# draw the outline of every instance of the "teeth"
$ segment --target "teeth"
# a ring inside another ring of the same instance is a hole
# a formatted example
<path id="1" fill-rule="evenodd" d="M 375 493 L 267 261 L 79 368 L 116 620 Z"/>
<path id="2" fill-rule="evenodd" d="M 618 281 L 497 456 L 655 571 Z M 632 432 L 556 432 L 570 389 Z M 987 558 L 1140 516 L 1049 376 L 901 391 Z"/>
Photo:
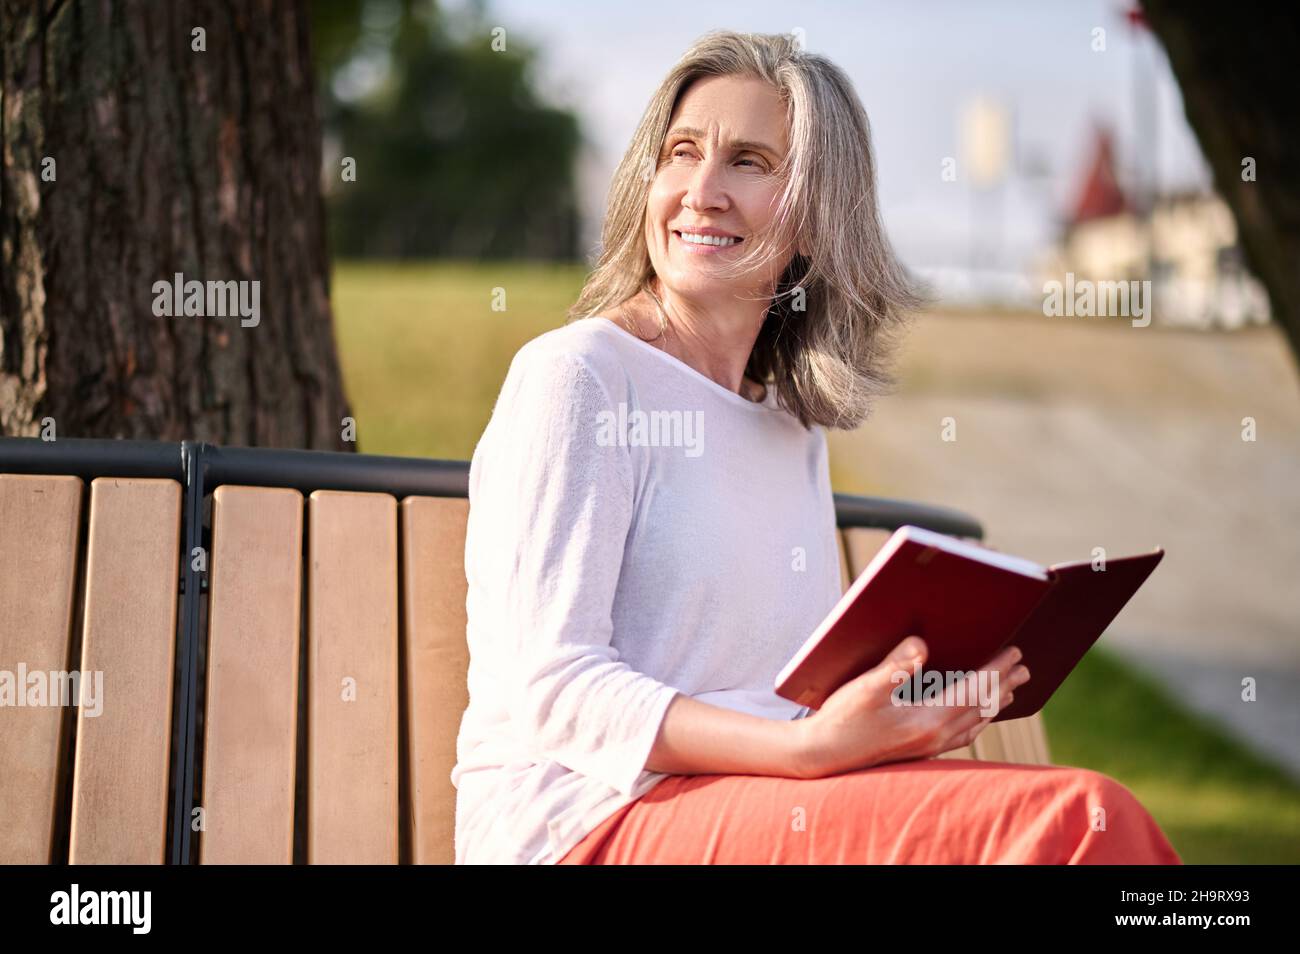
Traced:
<path id="1" fill-rule="evenodd" d="M 740 239 L 732 237 L 722 237 L 702 235 L 690 233 L 680 232 L 679 236 L 685 241 L 692 244 L 703 245 L 726 246 L 736 244 Z"/>

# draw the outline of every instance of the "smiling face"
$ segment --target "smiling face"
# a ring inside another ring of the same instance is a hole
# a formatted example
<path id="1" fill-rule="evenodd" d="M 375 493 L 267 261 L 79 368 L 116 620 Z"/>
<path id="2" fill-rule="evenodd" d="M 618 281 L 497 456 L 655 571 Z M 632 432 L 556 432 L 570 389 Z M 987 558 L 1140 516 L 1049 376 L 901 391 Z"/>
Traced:
<path id="1" fill-rule="evenodd" d="M 647 200 L 645 238 L 655 274 L 676 294 L 702 303 L 743 295 L 770 295 L 789 258 L 770 260 L 761 273 L 728 280 L 716 276 L 716 264 L 735 258 L 770 226 L 783 183 L 774 172 L 788 150 L 786 107 L 775 88 L 755 77 L 709 76 L 692 82 L 675 107 L 662 147 L 658 169 Z"/>

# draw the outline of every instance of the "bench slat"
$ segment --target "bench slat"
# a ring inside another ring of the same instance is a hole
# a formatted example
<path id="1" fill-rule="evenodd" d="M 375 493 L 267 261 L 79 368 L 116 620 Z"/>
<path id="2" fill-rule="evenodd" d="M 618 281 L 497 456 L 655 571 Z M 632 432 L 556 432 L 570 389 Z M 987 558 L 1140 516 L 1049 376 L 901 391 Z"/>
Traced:
<path id="1" fill-rule="evenodd" d="M 223 485 L 214 492 L 203 782 L 204 830 L 200 837 L 200 864 L 292 864 L 293 857 L 294 803 L 301 595 L 302 495 L 297 490 Z"/>
<path id="2" fill-rule="evenodd" d="M 315 491 L 309 498 L 308 634 L 308 723 L 307 862 L 322 864 L 399 862 L 398 798 L 399 794 L 398 741 L 397 504 L 388 494 Z"/>
<path id="3" fill-rule="evenodd" d="M 69 862 L 76 864 L 161 864 L 164 860 L 179 566 L 181 487 L 175 480 L 99 478 L 92 481 L 81 668 L 85 672 L 103 671 L 102 713 L 92 717 L 84 706 L 78 712 Z"/>
<path id="4" fill-rule="evenodd" d="M 409 497 L 401 502 L 403 647 L 406 682 L 406 763 L 413 864 L 454 864 L 455 789 L 449 778 L 457 759 L 456 745 L 460 716 L 468 705 L 467 677 L 469 657 L 466 639 L 466 585 L 464 555 L 468 500 L 449 498 Z"/>
<path id="5" fill-rule="evenodd" d="M 46 705 L 5 707 L 0 718 L 0 864 L 45 864 L 51 861 L 63 747 L 61 732 L 65 708 L 50 704 L 48 673 L 69 670 L 78 555 L 77 548 L 81 503 L 82 480 L 71 476 L 0 475 L 0 669 L 12 674 L 14 692 L 28 701 L 27 688 L 18 677 L 21 663 L 28 673 L 42 673 Z"/>
<path id="6" fill-rule="evenodd" d="M 1042 765 L 1052 765 L 1041 712 L 1033 716 L 992 724 L 978 736 L 973 744 L 975 757 L 983 760 Z"/>

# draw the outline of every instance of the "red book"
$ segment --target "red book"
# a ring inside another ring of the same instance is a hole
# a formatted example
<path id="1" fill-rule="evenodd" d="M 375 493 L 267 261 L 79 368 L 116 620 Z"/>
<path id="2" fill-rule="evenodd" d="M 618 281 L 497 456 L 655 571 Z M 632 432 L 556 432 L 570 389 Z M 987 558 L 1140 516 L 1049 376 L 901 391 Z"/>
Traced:
<path id="1" fill-rule="evenodd" d="M 1032 678 L 1017 689 L 1012 703 L 991 721 L 1023 718 L 1038 712 L 1162 559 L 1164 550 L 1102 561 L 1082 561 L 1044 566 L 957 538 L 909 525 L 898 528 L 774 681 L 776 694 L 816 710 L 843 684 L 880 664 L 894 647 L 911 633 L 924 638 L 929 650 L 922 671 L 967 672 L 983 667 L 1006 645 L 1018 646 Z"/>

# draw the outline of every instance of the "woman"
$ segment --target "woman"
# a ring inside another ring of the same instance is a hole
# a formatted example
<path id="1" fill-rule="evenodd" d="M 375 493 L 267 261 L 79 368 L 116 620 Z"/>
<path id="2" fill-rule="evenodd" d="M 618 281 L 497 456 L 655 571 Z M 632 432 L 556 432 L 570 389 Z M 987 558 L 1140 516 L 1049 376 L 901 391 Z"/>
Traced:
<path id="1" fill-rule="evenodd" d="M 471 465 L 466 555 L 470 701 L 458 736 L 456 844 L 457 863 L 1178 862 L 1159 828 L 1124 787 L 1095 771 L 930 758 L 971 742 L 988 722 L 973 706 L 892 706 L 890 673 L 923 663 L 924 641 L 910 637 L 877 669 L 845 685 L 814 713 L 774 694 L 773 677 L 842 595 L 824 429 L 857 427 L 892 381 L 882 367 L 894 332 L 920 301 L 895 261 L 878 219 L 868 121 L 846 77 L 825 59 L 799 52 L 788 37 L 715 32 L 702 38 L 673 69 L 652 100 L 613 182 L 600 260 L 565 326 L 527 342 L 515 356 Z M 1007 703 L 1029 675 L 1010 650 L 994 660 Z"/>

